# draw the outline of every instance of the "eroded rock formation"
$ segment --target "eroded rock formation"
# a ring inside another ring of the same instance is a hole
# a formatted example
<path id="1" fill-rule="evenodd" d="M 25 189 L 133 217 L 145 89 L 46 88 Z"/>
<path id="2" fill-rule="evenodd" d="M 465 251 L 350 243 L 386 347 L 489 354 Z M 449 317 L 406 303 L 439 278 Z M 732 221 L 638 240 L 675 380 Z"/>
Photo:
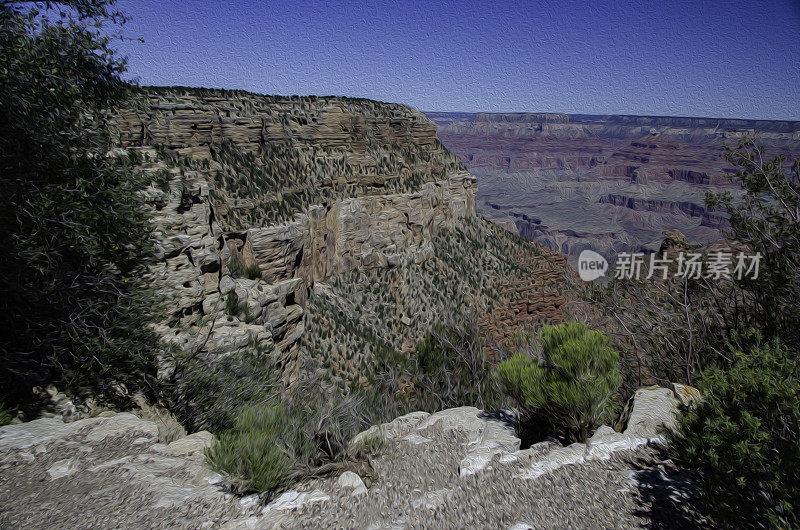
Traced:
<path id="1" fill-rule="evenodd" d="M 519 234 L 565 253 L 573 263 L 583 249 L 592 249 L 610 259 L 625 251 L 657 251 L 665 230 L 680 229 L 694 245 L 718 240 L 727 221 L 719 212 L 708 212 L 703 204 L 706 191 L 735 190 L 730 179 L 732 168 L 722 157 L 723 144 L 734 146 L 743 135 L 755 135 L 757 142 L 765 145 L 767 157 L 784 153 L 790 160 L 800 157 L 800 122 L 625 116 L 589 116 L 585 115 L 428 113 L 439 125 L 439 137 L 468 167 L 479 180 L 477 208 L 482 215 Z"/>
<path id="2" fill-rule="evenodd" d="M 170 319 L 157 325 L 161 336 L 191 355 L 223 356 L 248 347 L 273 354 L 289 382 L 297 376 L 298 346 L 304 332 L 304 306 L 315 283 L 351 270 L 387 269 L 431 256 L 431 240 L 464 218 L 475 216 L 476 181 L 437 141 L 434 124 L 417 111 L 404 106 L 338 98 L 284 98 L 204 90 L 149 89 L 114 120 L 122 147 L 111 154 L 127 159 L 151 176 L 153 183 L 144 193 L 153 215 L 158 259 L 150 273 L 161 295 L 169 300 Z M 166 362 L 161 371 L 167 374 L 174 367 Z"/>

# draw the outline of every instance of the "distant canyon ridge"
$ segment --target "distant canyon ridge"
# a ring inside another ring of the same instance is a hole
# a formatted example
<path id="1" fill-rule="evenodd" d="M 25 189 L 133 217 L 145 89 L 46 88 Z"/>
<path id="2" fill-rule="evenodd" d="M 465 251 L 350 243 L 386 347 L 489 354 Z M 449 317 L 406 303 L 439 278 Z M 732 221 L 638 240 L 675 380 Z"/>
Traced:
<path id="1" fill-rule="evenodd" d="M 563 252 L 574 266 L 581 251 L 591 248 L 612 261 L 619 252 L 657 251 L 666 231 L 677 229 L 685 234 L 690 243 L 701 244 L 721 239 L 727 220 L 723 213 L 708 210 L 703 203 L 706 191 L 729 190 L 735 194 L 739 187 L 730 178 L 735 169 L 722 157 L 724 145 L 734 146 L 743 135 L 753 135 L 769 156 L 784 154 L 790 162 L 800 156 L 800 122 L 704 118 L 578 115 L 543 113 L 451 113 L 429 112 L 425 115 L 437 124 L 440 141 L 459 158 L 478 179 L 477 210 L 481 215 L 522 236 Z"/>

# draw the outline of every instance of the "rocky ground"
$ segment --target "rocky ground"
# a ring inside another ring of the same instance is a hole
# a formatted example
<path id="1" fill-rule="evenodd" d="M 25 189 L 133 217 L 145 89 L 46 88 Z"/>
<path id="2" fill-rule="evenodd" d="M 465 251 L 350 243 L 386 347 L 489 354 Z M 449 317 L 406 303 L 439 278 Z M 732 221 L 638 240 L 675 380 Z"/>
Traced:
<path id="1" fill-rule="evenodd" d="M 255 495 L 238 497 L 225 490 L 224 478 L 207 468 L 201 451 L 212 439 L 205 431 L 162 444 L 155 424 L 128 413 L 105 412 L 98 417 L 66 423 L 56 417 L 0 428 L 0 526 L 4 528 L 216 528 L 235 529 L 288 528 L 621 528 L 667 525 L 677 527 L 690 514 L 682 501 L 693 494 L 691 482 L 659 459 L 660 426 L 673 423 L 679 401 L 688 399 L 685 387 L 670 389 L 650 387 L 638 392 L 624 433 L 602 426 L 587 443 L 563 447 L 549 440 L 523 450 L 507 415 L 490 415 L 469 406 L 431 414 L 415 412 L 356 436 L 353 445 L 380 438 L 385 442 L 371 462 L 373 473 L 348 473 L 309 481 L 264 503 Z"/>

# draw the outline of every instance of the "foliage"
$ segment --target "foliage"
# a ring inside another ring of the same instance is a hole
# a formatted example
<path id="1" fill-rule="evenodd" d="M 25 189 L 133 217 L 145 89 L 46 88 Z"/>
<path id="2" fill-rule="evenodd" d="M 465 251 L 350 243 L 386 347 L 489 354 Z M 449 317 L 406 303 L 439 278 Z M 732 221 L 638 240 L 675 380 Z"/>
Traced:
<path id="1" fill-rule="evenodd" d="M 626 386 L 630 389 L 646 384 L 680 381 L 692 383 L 693 375 L 711 366 L 729 366 L 731 359 L 729 349 L 748 349 L 753 345 L 751 329 L 766 338 L 777 338 L 792 349 L 800 348 L 800 307 L 796 302 L 800 294 L 800 190 L 797 161 L 789 170 L 782 155 L 769 161 L 764 158 L 764 149 L 755 145 L 752 139 L 744 138 L 736 148 L 726 147 L 725 158 L 738 169 L 733 178 L 741 184 L 741 192 L 707 193 L 706 203 L 709 210 L 722 210 L 730 219 L 729 235 L 735 265 L 737 254 L 761 255 L 757 279 L 752 279 L 749 275 L 715 278 L 704 277 L 693 279 L 677 276 L 675 264 L 667 280 L 613 280 L 607 285 L 588 285 L 584 296 L 598 304 L 614 320 L 609 329 L 616 329 L 615 345 L 625 352 Z M 704 249 L 682 248 L 677 250 L 700 252 Z"/>
<path id="2" fill-rule="evenodd" d="M 356 459 L 367 458 L 382 447 L 383 436 L 366 438 L 354 451 L 348 451 L 348 443 L 366 424 L 366 416 L 362 415 L 363 401 L 355 396 L 345 397 L 338 393 L 321 391 L 321 381 L 311 378 L 296 383 L 293 387 L 260 401 L 252 400 L 248 406 L 241 408 L 232 428 L 221 433 L 215 443 L 207 453 L 207 459 L 216 470 L 226 473 L 241 481 L 242 489 L 265 492 L 274 492 L 303 477 L 314 476 L 340 470 L 354 464 Z"/>
<path id="3" fill-rule="evenodd" d="M 782 155 L 766 161 L 763 147 L 757 146 L 751 138 L 743 138 L 736 149 L 726 148 L 725 158 L 738 169 L 734 177 L 746 194 L 739 200 L 727 192 L 707 194 L 706 202 L 709 207 L 722 209 L 730 215 L 730 236 L 747 247 L 751 254 L 759 253 L 762 257 L 757 278 L 735 279 L 735 284 L 745 293 L 741 302 L 731 313 L 726 322 L 728 330 L 740 330 L 755 327 L 766 338 L 778 338 L 789 347 L 800 348 L 800 328 L 796 325 L 800 318 L 800 306 L 796 303 L 800 292 L 800 177 L 800 160 L 796 160 L 790 169 L 786 164 L 786 158 Z"/>
<path id="4" fill-rule="evenodd" d="M 800 362 L 795 355 L 774 342 L 745 354 L 737 354 L 735 364 L 728 370 L 709 368 L 702 375 L 700 387 L 705 399 L 683 414 L 675 431 L 669 433 L 671 454 L 675 460 L 701 472 L 705 505 L 714 522 L 727 527 L 763 527 L 786 528 L 800 525 L 800 396 Z"/>
<path id="5" fill-rule="evenodd" d="M 5 408 L 5 406 L 0 402 L 0 426 L 2 426 L 10 424 L 14 417 L 13 411 Z"/>
<path id="6" fill-rule="evenodd" d="M 0 340 L 0 381 L 8 404 L 31 405 L 31 387 L 53 381 L 63 388 L 77 392 L 88 389 L 102 398 L 119 399 L 123 382 L 130 392 L 143 384 L 142 374 L 154 371 L 153 354 L 158 346 L 153 333 L 144 324 L 152 313 L 144 284 L 136 279 L 142 272 L 142 261 L 149 251 L 149 226 L 136 191 L 148 184 L 125 163 L 117 163 L 105 156 L 109 146 L 103 115 L 126 95 L 128 86 L 119 77 L 126 67 L 109 46 L 110 38 L 103 33 L 103 23 L 124 21 L 122 16 L 110 10 L 112 2 L 101 0 L 1 4 L 0 44 L 4 56 L 0 77 L 0 172 L 3 188 L 0 206 L 0 244 L 6 251 L 0 267 L 0 325 L 5 332 Z"/>
<path id="7" fill-rule="evenodd" d="M 262 277 L 261 271 L 258 265 L 254 263 L 246 267 L 239 258 L 235 256 L 231 256 L 227 266 L 229 271 L 234 278 L 246 278 L 252 280 L 258 279 Z"/>
<path id="8" fill-rule="evenodd" d="M 238 296 L 235 291 L 231 290 L 227 294 L 225 302 L 225 310 L 228 315 L 233 316 L 237 316 L 239 312 L 239 301 Z"/>
<path id="9" fill-rule="evenodd" d="M 611 349 L 609 339 L 602 333 L 590 330 L 583 323 L 571 322 L 555 326 L 545 326 L 540 333 L 541 355 L 538 359 L 526 353 L 518 353 L 498 366 L 496 374 L 503 390 L 530 413 L 529 421 L 546 423 L 553 434 L 568 442 L 583 441 L 609 410 L 610 399 L 621 383 L 621 378 L 618 367 L 619 354 Z"/>
<path id="10" fill-rule="evenodd" d="M 372 413 L 371 422 L 385 421 L 413 411 L 422 410 L 430 412 L 467 405 L 490 410 L 498 409 L 504 401 L 497 383 L 492 376 L 493 362 L 486 356 L 476 323 L 470 320 L 461 323 L 451 322 L 435 326 L 417 346 L 410 356 L 387 347 L 378 351 L 376 357 L 376 366 L 369 376 L 369 386 L 359 391 L 365 394 Z"/>
<path id="11" fill-rule="evenodd" d="M 240 410 L 250 404 L 266 401 L 280 391 L 276 376 L 277 372 L 268 354 L 248 346 L 223 357 L 209 358 L 201 354 L 179 356 L 171 387 L 164 384 L 170 408 L 186 428 L 192 432 L 205 429 L 215 433 L 230 428 Z"/>
<path id="12" fill-rule="evenodd" d="M 731 283 L 705 278 L 695 279 L 677 275 L 675 264 L 666 280 L 612 280 L 606 285 L 594 283 L 583 286 L 583 295 L 595 303 L 612 320 L 603 328 L 613 333 L 614 346 L 625 354 L 622 365 L 625 390 L 630 393 L 644 385 L 655 384 L 667 385 L 671 382 L 692 383 L 694 373 L 715 362 L 724 362 L 724 345 L 732 339 L 726 334 L 724 313 L 720 304 L 723 300 L 729 303 L 741 297 L 732 288 Z"/>
<path id="13" fill-rule="evenodd" d="M 387 440 L 384 424 L 379 424 L 376 432 L 364 435 L 355 445 L 355 452 L 357 452 L 368 456 L 376 454 L 385 446 Z"/>
<path id="14" fill-rule="evenodd" d="M 311 451 L 308 441 L 303 439 L 300 433 L 290 421 L 286 409 L 280 402 L 276 401 L 265 405 L 248 407 L 237 416 L 234 426 L 231 430 L 219 434 L 215 442 L 207 451 L 207 458 L 212 467 L 217 471 L 240 477 L 244 480 L 245 490 L 270 491 L 287 483 L 291 477 L 296 464 L 294 454 L 298 452 L 307 453 Z"/>

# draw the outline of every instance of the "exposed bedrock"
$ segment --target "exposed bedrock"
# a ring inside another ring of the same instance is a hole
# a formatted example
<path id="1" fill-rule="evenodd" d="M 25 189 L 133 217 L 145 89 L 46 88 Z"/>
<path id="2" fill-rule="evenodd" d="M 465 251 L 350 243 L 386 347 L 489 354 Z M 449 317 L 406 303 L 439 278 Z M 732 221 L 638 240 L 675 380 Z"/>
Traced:
<path id="1" fill-rule="evenodd" d="M 169 442 L 160 437 L 157 424 L 132 414 L 105 412 L 96 417 L 65 423 L 59 417 L 0 427 L 0 526 L 12 528 L 203 528 L 214 529 L 325 528 L 500 528 L 631 527 L 650 526 L 652 514 L 637 493 L 640 487 L 658 486 L 679 500 L 692 495 L 691 478 L 672 475 L 652 484 L 652 471 L 660 468 L 653 446 L 664 444 L 663 429 L 674 425 L 681 406 L 702 398 L 696 389 L 676 384 L 672 388 L 648 387 L 639 389 L 633 398 L 625 429 L 620 432 L 601 425 L 588 441 L 564 446 L 551 438 L 523 449 L 515 430 L 515 411 L 488 413 L 473 407 L 450 408 L 432 414 L 416 411 L 358 434 L 350 443 L 352 449 L 377 436 L 384 441 L 370 459 L 371 473 L 353 471 L 304 481 L 264 503 L 257 495 L 235 496 L 224 487 L 226 478 L 211 470 L 202 455 L 213 441 L 213 436 L 204 430 Z"/>
<path id="2" fill-rule="evenodd" d="M 328 205 L 316 205 L 286 225 L 248 229 L 245 235 L 252 249 L 254 262 L 259 266 L 265 279 L 274 280 L 299 277 L 303 279 L 308 287 L 333 275 L 355 269 L 386 268 L 396 266 L 404 259 L 422 259 L 430 250 L 430 242 L 438 233 L 451 227 L 457 219 L 475 215 L 476 179 L 467 173 L 452 175 L 447 181 L 425 183 L 417 193 L 369 196 L 337 200 Z"/>
<path id="3" fill-rule="evenodd" d="M 430 255 L 432 239 L 462 218 L 476 215 L 477 181 L 438 143 L 434 124 L 418 111 L 405 106 L 344 98 L 290 98 L 195 89 L 148 89 L 114 120 L 122 147 L 111 154 L 136 163 L 154 182 L 143 192 L 152 214 L 157 259 L 150 272 L 153 282 L 166 299 L 170 315 L 156 326 L 160 336 L 189 353 L 199 352 L 212 358 L 251 349 L 272 355 L 288 380 L 296 378 L 307 298 L 315 282 L 354 269 L 392 268 L 406 261 L 421 261 Z M 225 139 L 232 143 L 226 159 L 220 156 Z M 268 222 L 275 210 L 283 212 L 282 222 Z M 181 156 L 170 159 L 160 146 L 177 151 Z M 168 362 L 161 370 L 166 375 L 172 367 Z"/>
<path id="4" fill-rule="evenodd" d="M 265 96 L 233 91 L 208 91 L 201 89 L 157 89 L 147 89 L 143 100 L 116 118 L 116 123 L 120 131 L 120 141 L 130 145 L 147 145 L 158 143 L 173 149 L 196 148 L 220 143 L 225 138 L 247 149 L 258 151 L 266 144 L 291 140 L 302 142 L 313 142 L 322 148 L 342 149 L 354 154 L 365 153 L 369 140 L 433 146 L 436 142 L 436 127 L 420 112 L 404 105 L 335 97 L 297 97 Z"/>
<path id="5" fill-rule="evenodd" d="M 711 212 L 704 206 L 691 202 L 668 201 L 662 200 L 638 198 L 614 194 L 610 194 L 600 198 L 600 203 L 607 203 L 637 211 L 645 211 L 674 214 L 681 212 L 691 217 L 696 217 L 701 218 L 701 225 L 716 228 L 724 228 L 727 224 L 727 218 L 720 213 L 716 212 Z"/>

